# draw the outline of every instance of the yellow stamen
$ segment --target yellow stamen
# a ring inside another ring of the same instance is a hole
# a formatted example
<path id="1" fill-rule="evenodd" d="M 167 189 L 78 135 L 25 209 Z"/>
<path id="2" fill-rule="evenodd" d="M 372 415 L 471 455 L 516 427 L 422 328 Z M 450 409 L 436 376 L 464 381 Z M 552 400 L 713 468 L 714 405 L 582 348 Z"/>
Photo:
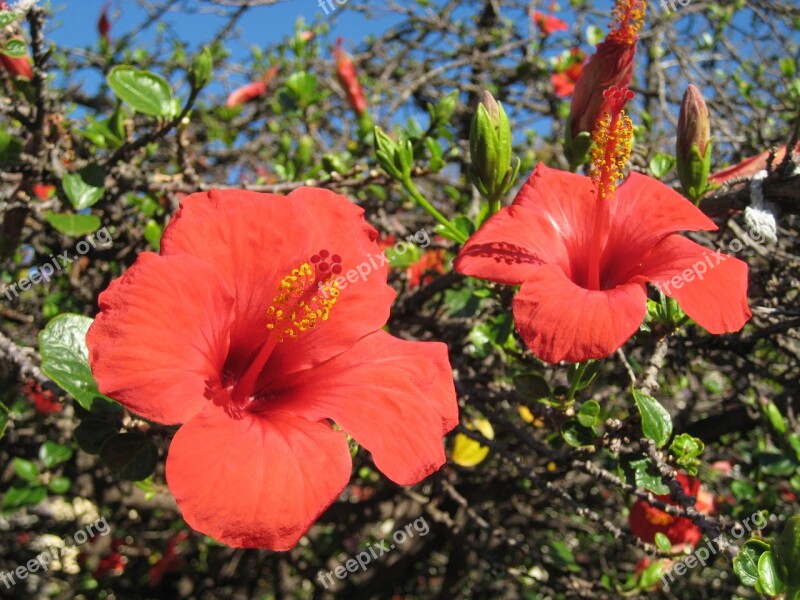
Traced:
<path id="1" fill-rule="evenodd" d="M 643 25 L 646 9 L 646 0 L 616 0 L 615 6 L 613 10 L 614 24 L 606 39 L 621 44 L 634 44 L 638 39 L 638 33 Z"/>
<path id="2" fill-rule="evenodd" d="M 294 269 L 280 281 L 277 293 L 267 311 L 267 329 L 272 330 L 278 341 L 298 338 L 299 334 L 314 328 L 329 318 L 331 309 L 339 296 L 340 291 L 335 281 L 324 282 L 319 280 L 310 264 L 304 263 Z"/>
<path id="3" fill-rule="evenodd" d="M 591 159 L 593 167 L 592 178 L 595 182 L 601 198 L 606 199 L 614 194 L 618 181 L 622 179 L 625 167 L 631 155 L 633 134 L 633 123 L 623 110 L 617 116 L 613 116 L 609 113 L 604 113 L 595 126 L 592 136 L 594 146 L 591 151 Z"/>
<path id="4" fill-rule="evenodd" d="M 645 512 L 646 519 L 652 524 L 661 526 L 670 524 L 676 520 L 676 518 L 669 514 L 656 509 L 652 509 Z"/>

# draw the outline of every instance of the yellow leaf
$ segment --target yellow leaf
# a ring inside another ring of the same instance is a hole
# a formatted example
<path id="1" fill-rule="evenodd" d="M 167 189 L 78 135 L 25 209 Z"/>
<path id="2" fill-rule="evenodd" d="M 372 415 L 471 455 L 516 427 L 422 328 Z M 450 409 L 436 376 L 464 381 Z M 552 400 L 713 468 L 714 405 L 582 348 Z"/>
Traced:
<path id="1" fill-rule="evenodd" d="M 451 458 L 454 463 L 461 466 L 468 467 L 476 466 L 484 460 L 489 452 L 489 447 L 485 446 L 463 434 L 460 433 L 455 436 L 453 447 L 451 453 Z M 494 439 L 494 432 L 491 423 L 486 419 L 474 419 L 472 422 L 464 424 L 466 428 L 472 430 L 476 429 L 480 432 L 488 439 Z"/>

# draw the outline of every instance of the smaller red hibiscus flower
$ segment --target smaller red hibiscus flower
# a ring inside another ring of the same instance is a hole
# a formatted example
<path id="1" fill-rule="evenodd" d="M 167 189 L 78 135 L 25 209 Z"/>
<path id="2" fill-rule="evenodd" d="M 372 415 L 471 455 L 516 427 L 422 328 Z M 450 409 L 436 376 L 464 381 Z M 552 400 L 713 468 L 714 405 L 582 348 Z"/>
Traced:
<path id="1" fill-rule="evenodd" d="M 737 332 L 752 315 L 747 306 L 747 264 L 735 258 L 708 250 L 680 235 L 679 231 L 716 230 L 716 225 L 688 200 L 655 179 L 634 172 L 616 189 L 631 150 L 633 125 L 622 109 L 633 93 L 613 88 L 605 93 L 611 107 L 595 128 L 591 178 L 538 165 L 511 205 L 494 214 L 464 245 L 454 263 L 455 271 L 494 282 L 522 286 L 513 301 L 514 320 L 521 337 L 536 356 L 547 362 L 577 362 L 609 356 L 637 332 L 645 316 L 648 281 L 679 302 L 685 313 L 711 333 Z"/>
<path id="2" fill-rule="evenodd" d="M 45 201 L 49 199 L 54 194 L 56 190 L 55 186 L 51 185 L 39 184 L 35 184 L 31 186 L 34 195 L 40 200 Z"/>
<path id="3" fill-rule="evenodd" d="M 548 15 L 538 11 L 533 11 L 531 14 L 531 19 L 545 36 L 558 31 L 568 31 L 570 26 L 564 21 L 551 15 Z"/>
<path id="4" fill-rule="evenodd" d="M 630 511 L 629 524 L 632 532 L 643 541 L 649 543 L 654 543 L 655 534 L 659 532 L 667 536 L 676 551 L 688 545 L 694 548 L 702 536 L 702 532 L 689 518 L 674 516 L 654 507 L 644 500 L 639 499 L 633 505 Z M 700 480 L 680 472 L 676 478 L 687 495 L 696 498 L 694 508 L 700 512 L 706 514 L 712 513 L 714 508 L 713 495 L 701 488 Z M 655 497 L 669 505 L 679 505 L 668 495 Z"/>
<path id="5" fill-rule="evenodd" d="M 111 23 L 108 16 L 108 12 L 110 8 L 110 2 L 107 2 L 104 6 L 97 24 L 97 29 L 98 33 L 107 45 L 111 43 L 110 35 Z"/>
<path id="6" fill-rule="evenodd" d="M 573 48 L 566 58 L 561 58 L 556 65 L 556 72 L 552 74 L 550 78 L 555 94 L 560 97 L 564 98 L 573 94 L 577 82 L 580 78 L 582 74 L 585 61 L 585 54 L 579 48 Z"/>
<path id="7" fill-rule="evenodd" d="M 63 409 L 63 404 L 58 401 L 53 391 L 44 389 L 41 384 L 30 381 L 22 388 L 28 398 L 34 405 L 36 412 L 43 415 L 47 415 L 59 412 Z"/>
<path id="8" fill-rule="evenodd" d="M 349 105 L 358 118 L 365 113 L 367 109 L 367 102 L 362 87 L 360 83 L 351 57 L 342 47 L 342 38 L 339 37 L 333 52 L 336 64 L 336 72 L 339 83 L 341 84 L 345 91 Z"/>
<path id="9" fill-rule="evenodd" d="M 231 107 L 247 103 L 260 97 L 266 94 L 269 85 L 272 80 L 279 71 L 279 66 L 276 65 L 267 70 L 261 80 L 247 84 L 233 91 L 228 97 L 226 101 L 226 106 Z"/>

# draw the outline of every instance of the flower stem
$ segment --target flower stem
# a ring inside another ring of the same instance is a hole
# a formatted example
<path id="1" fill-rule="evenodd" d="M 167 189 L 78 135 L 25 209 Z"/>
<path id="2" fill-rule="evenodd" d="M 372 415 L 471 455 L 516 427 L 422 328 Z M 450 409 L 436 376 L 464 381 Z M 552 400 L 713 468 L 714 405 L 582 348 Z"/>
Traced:
<path id="1" fill-rule="evenodd" d="M 429 202 L 419 191 L 414 184 L 410 176 L 407 176 L 402 182 L 416 203 L 421 206 L 439 222 L 447 231 L 454 240 L 461 244 L 467 242 L 467 236 L 459 230 L 443 215 L 433 206 Z"/>

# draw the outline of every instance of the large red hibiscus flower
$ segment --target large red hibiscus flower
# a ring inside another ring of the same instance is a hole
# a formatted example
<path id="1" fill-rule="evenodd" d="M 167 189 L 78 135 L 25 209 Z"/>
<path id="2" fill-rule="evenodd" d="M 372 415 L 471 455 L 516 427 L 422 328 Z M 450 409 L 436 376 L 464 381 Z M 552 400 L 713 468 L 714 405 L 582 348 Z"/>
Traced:
<path id="1" fill-rule="evenodd" d="M 595 130 L 594 174 L 591 178 L 538 165 L 511 205 L 494 214 L 465 244 L 454 263 L 455 270 L 474 277 L 521 287 L 512 307 L 517 328 L 529 348 L 543 360 L 553 363 L 563 360 L 577 362 L 609 356 L 637 331 L 646 313 L 646 282 L 652 282 L 680 304 L 686 314 L 711 333 L 738 331 L 751 315 L 746 303 L 747 265 L 742 261 L 705 248 L 675 233 L 684 230 L 715 230 L 715 224 L 686 199 L 657 180 L 633 172 L 617 190 L 616 184 L 630 152 L 631 123 L 621 110 L 631 93 L 615 88 L 606 93 L 611 111 Z"/>
<path id="2" fill-rule="evenodd" d="M 402 341 L 380 330 L 387 320 L 394 293 L 386 283 L 387 267 L 367 258 L 379 254 L 376 231 L 363 219 L 363 210 L 333 192 L 303 187 L 287 197 L 230 190 L 188 195 L 163 235 L 160 255 L 145 253 L 99 297 L 100 312 L 87 335 L 91 366 L 100 390 L 140 416 L 162 424 L 181 424 L 170 445 L 166 467 L 167 482 L 188 525 L 231 546 L 289 550 L 347 485 L 352 467 L 346 432 L 371 452 L 376 467 L 397 484 L 415 484 L 445 463 L 442 436 L 457 424 L 457 403 L 445 344 Z"/>

